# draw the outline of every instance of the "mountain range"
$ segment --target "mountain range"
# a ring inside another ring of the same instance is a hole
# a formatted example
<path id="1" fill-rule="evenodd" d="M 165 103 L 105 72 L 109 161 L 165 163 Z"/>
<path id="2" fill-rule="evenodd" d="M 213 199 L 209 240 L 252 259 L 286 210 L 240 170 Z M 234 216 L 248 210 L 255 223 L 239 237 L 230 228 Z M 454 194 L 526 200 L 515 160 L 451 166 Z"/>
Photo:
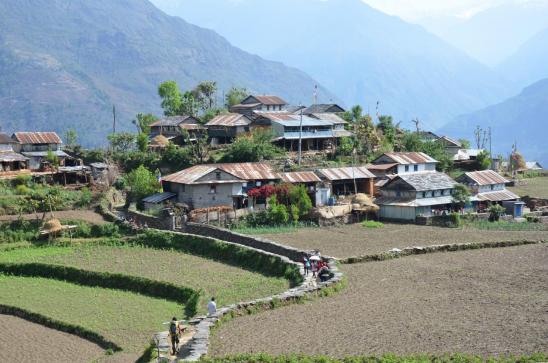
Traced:
<path id="1" fill-rule="evenodd" d="M 472 113 L 460 116 L 454 121 L 441 129 L 439 133 L 456 138 L 462 137 L 470 140 L 474 140 L 474 131 L 477 125 L 481 125 L 482 129 L 492 128 L 493 154 L 503 153 L 506 158 L 513 145 L 517 144 L 518 150 L 524 154 L 527 160 L 536 160 L 548 168 L 548 149 L 546 145 L 548 138 L 548 77 L 527 87 L 518 95 L 502 102 Z"/>
<path id="2" fill-rule="evenodd" d="M 175 79 L 183 89 L 189 89 L 202 80 L 218 81 L 220 95 L 232 86 L 245 87 L 251 92 L 276 94 L 295 104 L 305 100 L 319 82 L 298 70 L 245 52 L 235 47 L 215 32 L 190 24 L 179 18 L 166 15 L 146 0 L 1 0 L 0 5 L 0 127 L 7 132 L 18 130 L 54 130 L 61 134 L 70 127 L 76 129 L 83 144 L 89 146 L 104 144 L 106 135 L 112 131 L 112 106 L 116 106 L 118 130 L 131 128 L 131 120 L 137 112 L 152 112 L 160 115 L 160 100 L 157 94 L 157 86 L 163 81 Z M 320 85 L 319 92 L 323 100 L 337 98 Z"/>

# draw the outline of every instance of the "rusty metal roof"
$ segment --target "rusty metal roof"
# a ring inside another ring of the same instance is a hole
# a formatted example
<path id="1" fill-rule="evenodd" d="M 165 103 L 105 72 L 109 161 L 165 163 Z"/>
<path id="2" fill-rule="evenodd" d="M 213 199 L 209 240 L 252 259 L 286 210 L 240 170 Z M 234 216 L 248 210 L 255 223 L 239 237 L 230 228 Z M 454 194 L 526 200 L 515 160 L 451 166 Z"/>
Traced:
<path id="1" fill-rule="evenodd" d="M 300 116 L 298 115 L 293 114 L 286 111 L 253 111 L 254 115 L 257 116 L 265 118 L 271 121 L 296 121 L 300 120 Z M 304 119 L 307 116 L 303 116 Z"/>
<path id="2" fill-rule="evenodd" d="M 168 116 L 163 118 L 162 118 L 154 122 L 150 125 L 151 127 L 168 126 L 178 126 L 183 123 L 190 124 L 198 124 L 198 120 L 195 118 L 191 116 Z"/>
<path id="3" fill-rule="evenodd" d="M 22 144 L 62 144 L 62 141 L 58 135 L 54 132 L 17 132 L 13 134 L 13 138 Z"/>
<path id="4" fill-rule="evenodd" d="M 409 164 L 428 163 L 435 163 L 439 162 L 428 155 L 422 152 L 389 152 L 383 154 L 390 158 L 396 163 L 403 165 Z"/>
<path id="5" fill-rule="evenodd" d="M 281 98 L 277 96 L 271 95 L 264 95 L 260 96 L 252 95 L 247 98 L 252 97 L 256 99 L 261 103 L 265 105 L 286 105 L 287 103 L 286 101 Z"/>
<path id="6" fill-rule="evenodd" d="M 300 183 L 304 183 L 321 182 L 321 180 L 314 172 L 310 171 L 303 171 L 299 172 L 292 172 L 282 173 L 281 176 L 282 181 L 289 183 L 293 183 L 295 184 Z"/>
<path id="7" fill-rule="evenodd" d="M 10 151 L 0 151 L 0 161 L 6 162 L 10 162 L 21 161 L 21 162 L 29 160 L 28 158 L 20 154 Z"/>
<path id="8" fill-rule="evenodd" d="M 398 165 L 398 163 L 389 163 L 385 164 L 368 164 L 366 167 L 371 170 L 383 171 L 391 168 Z"/>
<path id="9" fill-rule="evenodd" d="M 241 126 L 245 126 L 249 125 L 252 121 L 246 116 L 241 114 L 233 113 L 226 114 L 222 114 L 217 116 L 207 123 L 206 126 L 223 126 L 232 127 Z"/>
<path id="10" fill-rule="evenodd" d="M 270 164 L 266 163 L 226 163 L 224 164 L 211 164 L 197 165 L 167 176 L 162 178 L 165 181 L 183 184 L 194 184 L 199 179 L 217 169 L 221 170 L 235 177 L 235 180 L 223 181 L 214 180 L 210 183 L 219 183 L 236 182 L 244 180 L 250 181 L 255 180 L 277 180 L 281 179 L 280 175 L 276 173 Z"/>
<path id="11" fill-rule="evenodd" d="M 476 183 L 476 184 L 482 186 L 482 185 L 501 184 L 505 184 L 510 182 L 505 178 L 496 172 L 492 170 L 483 170 L 485 171 L 466 172 L 464 175 L 469 179 Z"/>
<path id="12" fill-rule="evenodd" d="M 341 118 L 341 117 L 334 113 L 312 113 L 307 115 L 311 116 L 311 117 L 323 120 L 327 120 L 332 122 L 335 124 L 348 124 L 348 122 Z"/>
<path id="13" fill-rule="evenodd" d="M 341 180 L 358 179 L 371 178 L 375 178 L 375 175 L 370 172 L 366 167 L 344 167 L 340 168 L 333 168 L 321 169 L 317 171 L 322 175 L 328 180 L 332 181 Z"/>
<path id="14" fill-rule="evenodd" d="M 499 201 L 512 200 L 519 199 L 519 196 L 518 196 L 510 191 L 506 190 L 502 191 L 497 191 L 481 193 L 478 193 L 476 197 L 481 201 Z"/>

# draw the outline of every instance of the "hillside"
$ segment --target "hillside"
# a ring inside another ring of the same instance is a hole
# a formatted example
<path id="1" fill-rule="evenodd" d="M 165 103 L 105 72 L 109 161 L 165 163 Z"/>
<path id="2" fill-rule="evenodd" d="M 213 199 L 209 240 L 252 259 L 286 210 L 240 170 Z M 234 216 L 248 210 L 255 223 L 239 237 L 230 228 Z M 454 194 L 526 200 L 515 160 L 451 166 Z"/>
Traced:
<path id="1" fill-rule="evenodd" d="M 435 34 L 456 47 L 463 50 L 473 57 L 490 66 L 496 66 L 514 53 L 520 46 L 537 33 L 548 26 L 548 2 L 541 0 L 527 0 L 523 1 L 509 1 L 493 7 L 488 8 L 468 18 L 449 17 L 441 19 L 433 17 L 420 20 L 419 23 Z M 511 74 L 506 75 L 511 79 Z"/>
<path id="2" fill-rule="evenodd" d="M 459 114 L 477 109 L 509 97 L 508 84 L 494 72 L 420 27 L 383 13 L 358 0 L 238 0 L 205 0 L 198 2 L 191 0 L 152 0 L 170 14 L 176 14 L 198 25 L 214 29 L 241 48 L 298 67 L 317 79 L 344 101 L 347 106 L 359 103 L 374 113 L 376 102 L 380 101 L 381 112 L 394 114 L 396 121 L 404 120 L 404 126 L 412 127 L 410 120 L 418 116 L 426 128 L 440 126 Z"/>
<path id="3" fill-rule="evenodd" d="M 498 67 L 499 71 L 507 75 L 519 83 L 523 87 L 544 78 L 548 77 L 548 26 L 543 30 L 530 39 L 518 49 L 516 53 L 511 56 Z"/>
<path id="4" fill-rule="evenodd" d="M 18 130 L 53 130 L 62 133 L 71 126 L 77 130 L 83 143 L 87 145 L 97 145 L 103 143 L 112 126 L 112 105 L 115 104 L 118 112 L 118 130 L 131 128 L 131 120 L 138 111 L 160 113 L 157 87 L 160 82 L 173 79 L 187 90 L 202 80 L 216 80 L 219 85 L 219 97 L 232 86 L 241 86 L 258 93 L 275 93 L 293 103 L 308 102 L 316 81 L 300 71 L 277 62 L 268 61 L 238 49 L 213 31 L 204 29 L 163 13 L 146 0 L 11 0 L 2 0 L 0 4 L 0 127 L 7 132 Z M 329 92 L 319 87 L 324 100 L 335 98 Z"/>
<path id="5" fill-rule="evenodd" d="M 508 155 L 514 142 L 517 142 L 518 149 L 522 152 L 527 160 L 535 160 L 544 165 L 548 165 L 548 149 L 546 145 L 548 130 L 548 77 L 524 89 L 520 94 L 505 101 L 476 112 L 460 116 L 452 123 L 443 128 L 440 133 L 450 135 L 455 138 L 462 137 L 473 140 L 473 132 L 477 124 L 485 128 L 491 126 L 493 135 L 493 152 Z"/>

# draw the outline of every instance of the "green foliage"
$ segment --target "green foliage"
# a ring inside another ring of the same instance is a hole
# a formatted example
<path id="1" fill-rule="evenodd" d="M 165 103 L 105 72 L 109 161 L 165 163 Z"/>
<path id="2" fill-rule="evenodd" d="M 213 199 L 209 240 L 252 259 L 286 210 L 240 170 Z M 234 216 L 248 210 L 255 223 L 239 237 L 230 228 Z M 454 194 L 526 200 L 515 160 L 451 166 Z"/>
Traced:
<path id="1" fill-rule="evenodd" d="M 143 153 L 147 152 L 149 143 L 149 139 L 147 135 L 143 133 L 139 133 L 136 137 L 136 141 L 137 147 L 138 150 Z"/>
<path id="2" fill-rule="evenodd" d="M 412 132 L 405 132 L 402 136 L 398 151 L 413 152 L 421 152 L 425 153 L 438 161 L 437 167 L 438 171 L 449 172 L 453 167 L 453 161 L 451 156 L 446 152 L 442 143 L 431 141 L 422 141 L 418 133 Z"/>
<path id="3" fill-rule="evenodd" d="M 459 183 L 460 184 L 455 185 L 452 196 L 452 199 L 453 203 L 458 204 L 461 208 L 470 203 L 470 198 L 471 194 L 468 188 L 464 185 Z"/>
<path id="4" fill-rule="evenodd" d="M 32 182 L 32 176 L 30 175 L 18 175 L 13 181 L 13 185 L 16 186 L 23 185 L 28 187 L 31 186 Z"/>
<path id="5" fill-rule="evenodd" d="M 506 211 L 504 207 L 500 205 L 495 203 L 496 204 L 492 204 L 489 208 L 489 213 L 490 213 L 489 217 L 489 221 L 494 222 L 498 222 L 500 218 L 505 212 Z"/>
<path id="6" fill-rule="evenodd" d="M 269 217 L 273 224 L 278 225 L 282 225 L 286 224 L 289 220 L 289 215 L 286 206 L 278 203 L 275 196 L 272 196 L 268 202 L 268 209 L 267 209 Z"/>
<path id="7" fill-rule="evenodd" d="M 379 116 L 379 122 L 377 126 L 378 129 L 381 130 L 385 138 L 390 144 L 394 144 L 396 133 L 396 129 L 393 123 L 392 117 L 387 115 L 383 115 Z"/>
<path id="8" fill-rule="evenodd" d="M 290 207 L 291 218 L 294 224 L 297 224 L 299 220 L 300 216 L 300 212 L 298 207 L 296 205 L 292 204 Z"/>
<path id="9" fill-rule="evenodd" d="M 197 116 L 199 107 L 200 106 L 198 102 L 196 100 L 193 93 L 189 91 L 183 93 L 183 95 L 181 99 L 181 105 L 178 114 L 182 115 Z"/>
<path id="10" fill-rule="evenodd" d="M 80 191 L 80 197 L 77 203 L 79 207 L 86 207 L 90 205 L 92 201 L 93 196 L 91 192 L 87 187 L 83 187 Z"/>
<path id="11" fill-rule="evenodd" d="M 18 221 L 0 223 L 0 243 L 13 243 L 27 241 L 32 241 L 38 238 L 39 229 L 41 224 L 40 221 L 36 221 L 16 220 Z"/>
<path id="12" fill-rule="evenodd" d="M 310 198 L 304 185 L 298 185 L 296 186 L 292 185 L 289 189 L 289 205 L 295 205 L 299 213 L 299 217 L 303 217 L 307 215 L 312 208 L 312 202 Z"/>
<path id="13" fill-rule="evenodd" d="M 366 228 L 373 228 L 371 229 L 383 228 L 384 226 L 385 225 L 381 222 L 375 221 L 367 220 L 362 222 L 361 221 L 361 225 Z"/>
<path id="14" fill-rule="evenodd" d="M 19 195 L 25 195 L 30 194 L 31 190 L 28 186 L 24 185 L 17 185 L 15 189 L 16 194 Z"/>
<path id="15" fill-rule="evenodd" d="M 162 99 L 161 106 L 166 116 L 173 116 L 178 115 L 179 110 L 181 109 L 182 99 L 182 95 L 178 85 L 175 81 L 167 81 L 160 84 L 158 89 L 158 93 L 161 99 Z"/>
<path id="16" fill-rule="evenodd" d="M 339 139 L 339 145 L 337 149 L 337 154 L 343 156 L 349 156 L 351 155 L 354 148 L 354 142 L 352 137 L 343 137 Z"/>
<path id="17" fill-rule="evenodd" d="M 225 98 L 225 102 L 226 108 L 231 109 L 229 108 L 233 106 L 240 103 L 248 96 L 248 92 L 245 88 L 241 88 L 233 87 L 226 93 Z"/>
<path id="18" fill-rule="evenodd" d="M 59 158 L 57 156 L 53 151 L 49 150 L 48 149 L 45 159 L 50 165 L 57 167 L 55 166 L 59 166 L 60 162 Z"/>
<path id="19" fill-rule="evenodd" d="M 129 189 L 128 194 L 128 198 L 130 201 L 137 202 L 138 206 L 142 206 L 142 199 L 147 196 L 155 193 L 159 191 L 161 187 L 155 175 L 143 166 L 141 165 L 136 169 L 129 173 L 126 178 Z"/>
<path id="20" fill-rule="evenodd" d="M 157 117 L 152 114 L 148 114 L 138 113 L 132 123 L 137 127 L 138 133 L 149 135 L 151 130 L 151 126 L 150 125 L 156 121 Z"/>
<path id="21" fill-rule="evenodd" d="M 482 150 L 477 156 L 477 165 L 479 170 L 484 170 L 489 169 L 492 163 L 491 158 L 491 157 L 488 151 Z"/>
<path id="22" fill-rule="evenodd" d="M 261 130 L 255 130 L 250 137 L 246 135 L 238 137 L 234 143 L 230 144 L 221 157 L 220 162 L 257 162 L 265 160 L 270 160 L 281 154 L 282 151 L 271 143 L 272 138 L 273 136 L 271 131 Z"/>
<path id="23" fill-rule="evenodd" d="M 187 148 L 182 148 L 170 142 L 165 149 L 162 155 L 160 162 L 163 168 L 168 168 L 171 170 L 182 170 L 191 166 L 192 164 L 192 156 L 190 150 Z"/>
<path id="24" fill-rule="evenodd" d="M 72 128 L 71 128 L 66 131 L 64 136 L 65 144 L 67 147 L 72 148 L 76 146 L 78 137 L 76 131 Z"/>
<path id="25" fill-rule="evenodd" d="M 116 153 L 129 151 L 130 150 L 134 150 L 135 146 L 136 139 L 136 135 L 131 133 L 125 132 L 117 133 L 108 135 L 108 140 L 109 140 L 112 151 Z"/>
<path id="26" fill-rule="evenodd" d="M 450 220 L 453 227 L 458 227 L 462 226 L 461 214 L 454 212 L 450 214 Z"/>
<path id="27" fill-rule="evenodd" d="M 463 149 L 470 149 L 471 145 L 470 141 L 466 139 L 461 139 L 463 138 L 459 139 L 458 140 L 458 141 L 461 145 Z"/>
<path id="28" fill-rule="evenodd" d="M 217 83 L 213 81 L 202 81 L 195 87 L 193 91 L 194 97 L 198 102 L 203 111 L 211 110 L 213 108 L 215 101 L 215 95 L 217 91 Z"/>

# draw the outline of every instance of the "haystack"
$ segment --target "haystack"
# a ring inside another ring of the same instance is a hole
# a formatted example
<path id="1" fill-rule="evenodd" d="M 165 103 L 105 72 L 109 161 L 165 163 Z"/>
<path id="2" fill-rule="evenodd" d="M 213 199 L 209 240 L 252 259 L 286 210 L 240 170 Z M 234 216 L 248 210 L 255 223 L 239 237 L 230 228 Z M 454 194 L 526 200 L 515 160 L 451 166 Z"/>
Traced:
<path id="1" fill-rule="evenodd" d="M 354 209 L 369 210 L 367 211 L 375 212 L 379 210 L 380 209 L 367 194 L 359 193 L 353 197 L 352 202 Z"/>
<path id="2" fill-rule="evenodd" d="M 164 148 L 168 146 L 170 141 L 169 140 L 168 138 L 162 135 L 157 135 L 151 140 L 150 145 L 151 147 L 158 148 Z"/>
<path id="3" fill-rule="evenodd" d="M 64 230 L 65 228 L 58 219 L 51 219 L 44 223 L 44 224 L 40 231 L 40 234 L 43 235 L 55 234 L 56 233 Z"/>

